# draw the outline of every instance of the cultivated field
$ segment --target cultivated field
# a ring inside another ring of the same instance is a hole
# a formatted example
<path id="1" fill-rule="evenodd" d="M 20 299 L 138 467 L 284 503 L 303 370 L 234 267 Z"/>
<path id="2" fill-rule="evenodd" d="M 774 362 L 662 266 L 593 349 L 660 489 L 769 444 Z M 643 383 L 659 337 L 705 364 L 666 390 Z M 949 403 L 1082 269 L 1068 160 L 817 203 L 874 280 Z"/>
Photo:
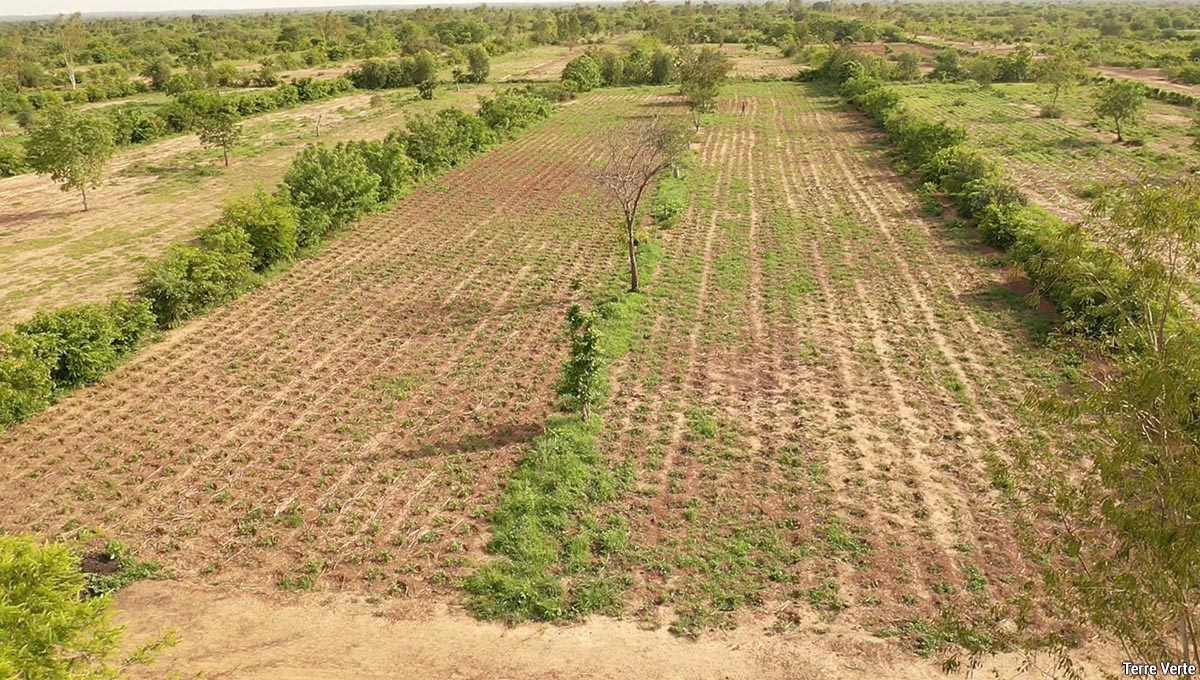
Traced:
<path id="1" fill-rule="evenodd" d="M 614 233 L 601 227 L 615 217 L 587 178 L 593 126 L 664 98 L 646 91 L 626 90 L 583 98 L 530 132 L 413 193 L 392 210 L 372 217 L 260 289 L 167 335 L 94 387 L 79 390 L 35 418 L 0 435 L 0 477 L 15 481 L 0 488 L 3 528 L 68 536 L 84 527 L 104 531 L 187 579 L 271 588 L 343 587 L 391 594 L 449 591 L 485 542 L 485 513 L 527 442 L 540 431 L 553 396 L 551 384 L 562 360 L 557 346 L 564 310 L 583 291 L 594 290 L 620 262 Z"/>
<path id="2" fill-rule="evenodd" d="M 635 615 L 686 632 L 730 624 L 748 606 L 782 630 L 807 629 L 832 619 L 861 625 L 881 636 L 902 635 L 918 648 L 934 643 L 937 611 L 955 610 L 968 620 L 983 614 L 990 603 L 1018 594 L 1033 571 L 1015 541 L 1002 470 L 1023 425 L 1015 406 L 1049 366 L 1034 340 L 1048 319 L 1022 305 L 1020 287 L 964 234 L 921 217 L 911 190 L 891 169 L 874 131 L 831 98 L 795 84 L 738 84 L 700 146 L 694 204 L 683 225 L 665 234 L 662 270 L 650 287 L 652 303 L 645 336 L 619 371 L 614 404 L 605 419 L 614 424 L 609 454 L 638 470 L 635 490 L 610 509 L 630 522 L 637 558 L 624 566 L 637 574 L 631 600 Z M 739 115 L 738 99 L 750 102 L 745 116 Z"/>

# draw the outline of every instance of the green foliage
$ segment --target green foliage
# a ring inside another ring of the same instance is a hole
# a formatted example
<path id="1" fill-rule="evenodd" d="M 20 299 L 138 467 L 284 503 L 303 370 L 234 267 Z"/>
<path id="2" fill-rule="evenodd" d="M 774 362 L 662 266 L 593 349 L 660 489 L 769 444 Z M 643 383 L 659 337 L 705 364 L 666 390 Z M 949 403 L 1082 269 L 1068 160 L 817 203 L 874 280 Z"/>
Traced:
<path id="1" fill-rule="evenodd" d="M 156 577 L 163 569 L 159 563 L 151 561 L 141 561 L 135 558 L 126 546 L 116 541 L 108 541 L 102 553 L 89 556 L 93 559 L 104 559 L 110 573 L 87 573 L 84 593 L 91 597 L 99 597 L 109 595 L 138 581 Z"/>
<path id="2" fill-rule="evenodd" d="M 716 99 L 732 67 L 732 62 L 725 54 L 715 47 L 705 46 L 697 50 L 686 48 L 681 50 L 678 63 L 678 75 L 681 86 L 681 92 L 687 100 L 689 107 L 698 113 L 710 111 L 714 108 Z"/>
<path id="3" fill-rule="evenodd" d="M 278 263 L 290 260 L 296 254 L 298 225 L 295 209 L 282 198 L 271 196 L 259 189 L 253 196 L 227 204 L 221 219 L 222 223 L 243 231 L 247 236 L 254 260 L 254 268 L 258 271 L 263 271 Z"/>
<path id="4" fill-rule="evenodd" d="M 66 548 L 55 545 L 39 545 L 29 537 L 4 535 L 0 539 L 0 677 L 48 680 L 98 680 L 118 677 L 118 671 L 111 664 L 121 640 L 120 629 L 112 622 L 109 599 L 101 598 L 80 598 L 86 581 L 79 569 L 77 558 Z"/>
<path id="5" fill-rule="evenodd" d="M 410 118 L 407 123 L 408 130 L 404 137 L 408 154 L 425 173 L 439 172 L 455 166 L 494 143 L 496 136 L 483 120 L 457 109 L 446 109 L 434 114 L 418 114 Z"/>
<path id="6" fill-rule="evenodd" d="M 884 126 L 909 164 L 914 167 L 922 167 L 936 154 L 943 149 L 960 144 L 967 138 L 965 129 L 939 121 L 935 122 L 927 121 L 905 111 L 897 110 L 885 119 Z"/>
<path id="7" fill-rule="evenodd" d="M 598 59 L 589 51 L 571 60 L 564 66 L 561 77 L 563 83 L 571 92 L 582 93 L 603 86 L 604 80 Z"/>
<path id="8" fill-rule="evenodd" d="M 1116 128 L 1118 142 L 1123 140 L 1123 125 L 1136 121 L 1144 107 L 1146 99 L 1144 85 L 1134 80 L 1116 79 L 1105 84 L 1098 89 L 1093 110 L 1097 116 L 1112 120 Z"/>
<path id="9" fill-rule="evenodd" d="M 492 98 L 480 97 L 478 116 L 493 130 L 501 136 L 508 137 L 537 121 L 548 117 L 550 113 L 550 103 L 545 99 L 536 95 L 515 90 L 507 90 L 497 94 Z"/>
<path id="10" fill-rule="evenodd" d="M 30 169 L 29 165 L 26 163 L 24 154 L 19 146 L 0 145 L 0 178 L 13 176 L 25 173 Z"/>
<path id="11" fill-rule="evenodd" d="M 474 44 L 467 47 L 465 54 L 468 66 L 467 74 L 467 82 L 478 83 L 482 83 L 486 82 L 490 71 L 490 58 L 486 48 L 482 45 L 478 44 Z"/>
<path id="12" fill-rule="evenodd" d="M 37 345 L 32 339 L 13 332 L 0 333 L 0 426 L 10 425 L 31 416 L 49 404 L 53 396 L 54 384 L 50 374 L 50 364 L 39 354 Z"/>
<path id="13" fill-rule="evenodd" d="M 688 192 L 687 183 L 684 179 L 673 176 L 665 176 L 659 182 L 649 213 L 658 227 L 670 227 L 675 225 L 687 206 L 688 198 Z"/>
<path id="14" fill-rule="evenodd" d="M 282 181 L 290 202 L 297 208 L 299 220 L 298 243 L 301 248 L 315 246 L 330 230 L 342 227 L 373 209 L 378 202 L 379 177 L 372 173 L 362 156 L 342 148 L 309 145 L 295 156 L 291 167 Z"/>
<path id="15" fill-rule="evenodd" d="M 363 161 L 370 172 L 379 180 L 377 194 L 379 202 L 389 202 L 399 197 L 402 191 L 414 181 L 418 171 L 417 165 L 408 155 L 404 140 L 390 135 L 386 140 L 381 142 L 369 141 L 346 142 L 338 145 L 337 151 L 359 156 Z"/>
<path id="16" fill-rule="evenodd" d="M 433 82 L 436 76 L 437 66 L 436 58 L 426 49 L 415 55 L 393 60 L 370 59 L 364 62 L 348 75 L 354 86 L 362 89 L 389 89 L 416 86 L 422 83 Z"/>
<path id="17" fill-rule="evenodd" d="M 113 125 L 104 116 L 80 112 L 64 106 L 56 106 L 45 112 L 32 129 L 26 143 L 26 157 L 28 165 L 38 173 L 49 175 L 65 191 L 78 189 L 82 194 L 84 210 L 87 210 L 87 189 L 98 186 L 103 177 L 104 166 L 115 150 Z"/>
<path id="18" fill-rule="evenodd" d="M 943 148 L 932 155 L 926 163 L 919 168 L 923 180 L 936 182 L 965 217 L 970 217 L 970 204 L 966 200 L 966 188 L 974 182 L 995 182 L 1000 180 L 1000 168 L 995 162 L 977 150 L 961 143 Z"/>
<path id="19" fill-rule="evenodd" d="M 143 276 L 139 286 L 139 295 L 151 303 L 151 308 L 161 328 L 172 327 L 212 306 L 234 298 L 257 281 L 254 271 L 255 260 L 248 234 L 236 225 L 218 223 L 204 232 L 195 245 L 177 245 L 172 247 L 164 258 L 151 266 Z"/>
<path id="20" fill-rule="evenodd" d="M 64 308 L 50 312 L 40 312 L 32 319 L 16 326 L 17 333 L 32 342 L 37 355 L 49 368 L 50 377 L 57 388 L 68 388 L 96 381 L 115 366 L 120 359 L 137 347 L 141 340 L 155 325 L 146 303 L 115 299 L 107 304 L 87 304 Z"/>
<path id="21" fill-rule="evenodd" d="M 229 152 L 242 134 L 242 129 L 238 122 L 237 115 L 227 110 L 221 110 L 201 118 L 197 126 L 198 137 L 203 146 L 213 148 L 221 148 L 223 155 L 224 163 L 227 167 L 229 162 Z"/>
<path id="22" fill-rule="evenodd" d="M 570 340 L 569 358 L 557 387 L 558 394 L 563 397 L 570 408 L 579 412 L 585 421 L 590 417 L 591 408 L 599 403 L 605 392 L 603 384 L 604 378 L 603 372 L 604 358 L 601 347 L 602 337 L 595 312 L 586 312 L 578 305 L 572 305 L 567 314 L 568 336 Z"/>

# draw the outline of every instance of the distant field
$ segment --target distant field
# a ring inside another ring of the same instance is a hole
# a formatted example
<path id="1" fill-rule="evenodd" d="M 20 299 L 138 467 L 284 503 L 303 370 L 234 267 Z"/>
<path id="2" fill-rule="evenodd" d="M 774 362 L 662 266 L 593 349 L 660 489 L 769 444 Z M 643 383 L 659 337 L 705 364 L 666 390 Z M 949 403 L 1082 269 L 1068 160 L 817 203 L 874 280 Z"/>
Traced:
<path id="1" fill-rule="evenodd" d="M 1200 166 L 1200 157 L 1187 133 L 1193 115 L 1190 109 L 1147 99 L 1144 120 L 1127 128 L 1126 137 L 1135 144 L 1115 144 L 1115 129 L 1111 121 L 1098 119 L 1091 111 L 1095 86 L 1078 86 L 1059 99 L 1065 113 L 1061 119 L 1039 118 L 1040 107 L 1051 102 L 1052 96 L 1045 88 L 1030 84 L 995 84 L 985 88 L 970 84 L 924 84 L 892 86 L 903 95 L 906 105 L 925 116 L 964 125 L 974 141 L 1002 161 L 1011 178 L 1040 205 L 1066 218 L 1075 219 L 1086 213 L 1095 183 L 1135 177 L 1142 171 L 1175 173 Z"/>
<path id="2" fill-rule="evenodd" d="M 81 213 L 78 194 L 61 192 L 48 178 L 30 174 L 0 180 L 0 191 L 6 199 L 0 204 L 0 323 L 6 324 L 29 317 L 37 308 L 103 299 L 108 293 L 129 291 L 146 262 L 212 221 L 219 214 L 226 199 L 263 188 L 271 191 L 282 176 L 296 151 L 308 143 L 383 137 L 411 112 L 434 110 L 450 105 L 474 107 L 477 95 L 489 93 L 491 88 L 474 86 L 459 89 L 442 88 L 434 101 L 418 100 L 411 89 L 379 93 L 379 106 L 371 105 L 376 94 L 362 92 L 253 118 L 245 121 L 243 140 L 233 152 L 230 168 L 221 166 L 220 151 L 202 149 L 195 135 L 183 135 L 124 150 L 110 162 L 106 183 L 92 196 L 92 209 Z M 322 137 L 315 135 L 319 117 Z"/>

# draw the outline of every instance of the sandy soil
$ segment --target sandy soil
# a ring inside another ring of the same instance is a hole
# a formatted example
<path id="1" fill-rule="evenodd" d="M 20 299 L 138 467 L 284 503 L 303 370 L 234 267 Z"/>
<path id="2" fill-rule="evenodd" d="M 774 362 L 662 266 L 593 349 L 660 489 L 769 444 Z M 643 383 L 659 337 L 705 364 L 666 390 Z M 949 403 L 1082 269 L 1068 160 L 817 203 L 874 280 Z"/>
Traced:
<path id="1" fill-rule="evenodd" d="M 139 582 L 118 596 L 119 620 L 127 625 L 132 640 L 144 639 L 170 627 L 179 630 L 181 643 L 161 656 L 155 665 L 134 670 L 133 678 L 158 678 L 170 673 L 181 677 L 232 678 L 243 680 L 442 678 L 491 680 L 505 678 L 707 678 L 729 680 L 888 678 L 899 680 L 945 679 L 937 660 L 918 659 L 895 650 L 892 645 L 855 629 L 830 627 L 785 635 L 768 635 L 750 622 L 732 632 L 715 633 L 695 642 L 673 637 L 665 629 L 647 630 L 627 621 L 598 618 L 573 626 L 524 625 L 512 628 L 477 621 L 445 603 L 372 605 L 351 596 L 314 594 L 290 597 L 167 582 Z M 1020 672 L 1021 657 L 1004 655 L 983 666 L 980 677 L 1030 678 L 1047 677 L 1039 672 Z M 1116 667 L 1110 659 L 1100 667 Z"/>

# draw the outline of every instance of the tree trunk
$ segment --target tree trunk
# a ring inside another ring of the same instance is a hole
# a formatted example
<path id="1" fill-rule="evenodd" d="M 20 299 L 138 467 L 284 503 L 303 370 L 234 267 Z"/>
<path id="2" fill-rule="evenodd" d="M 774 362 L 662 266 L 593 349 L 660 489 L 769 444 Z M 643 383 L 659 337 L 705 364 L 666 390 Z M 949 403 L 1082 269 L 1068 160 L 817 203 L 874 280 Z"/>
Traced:
<path id="1" fill-rule="evenodd" d="M 638 292 L 639 288 L 639 280 L 637 263 L 636 258 L 636 246 L 634 236 L 633 223 L 627 223 L 628 249 L 630 272 L 630 292 Z"/>
<path id="2" fill-rule="evenodd" d="M 68 54 L 66 57 L 67 66 L 69 71 L 69 77 L 72 89 L 73 90 L 77 89 L 77 85 L 75 69 L 72 57 Z"/>
<path id="3" fill-rule="evenodd" d="M 1115 118 L 1114 121 L 1116 126 L 1117 132 L 1117 142 L 1124 142 L 1123 137 L 1121 123 L 1120 118 Z"/>
<path id="4" fill-rule="evenodd" d="M 223 153 L 224 166 L 227 167 L 229 166 L 229 152 L 228 147 L 222 147 Z"/>
<path id="5" fill-rule="evenodd" d="M 88 211 L 88 203 L 87 199 L 86 186 L 82 185 L 80 186 L 83 204 L 83 210 L 84 212 Z"/>

